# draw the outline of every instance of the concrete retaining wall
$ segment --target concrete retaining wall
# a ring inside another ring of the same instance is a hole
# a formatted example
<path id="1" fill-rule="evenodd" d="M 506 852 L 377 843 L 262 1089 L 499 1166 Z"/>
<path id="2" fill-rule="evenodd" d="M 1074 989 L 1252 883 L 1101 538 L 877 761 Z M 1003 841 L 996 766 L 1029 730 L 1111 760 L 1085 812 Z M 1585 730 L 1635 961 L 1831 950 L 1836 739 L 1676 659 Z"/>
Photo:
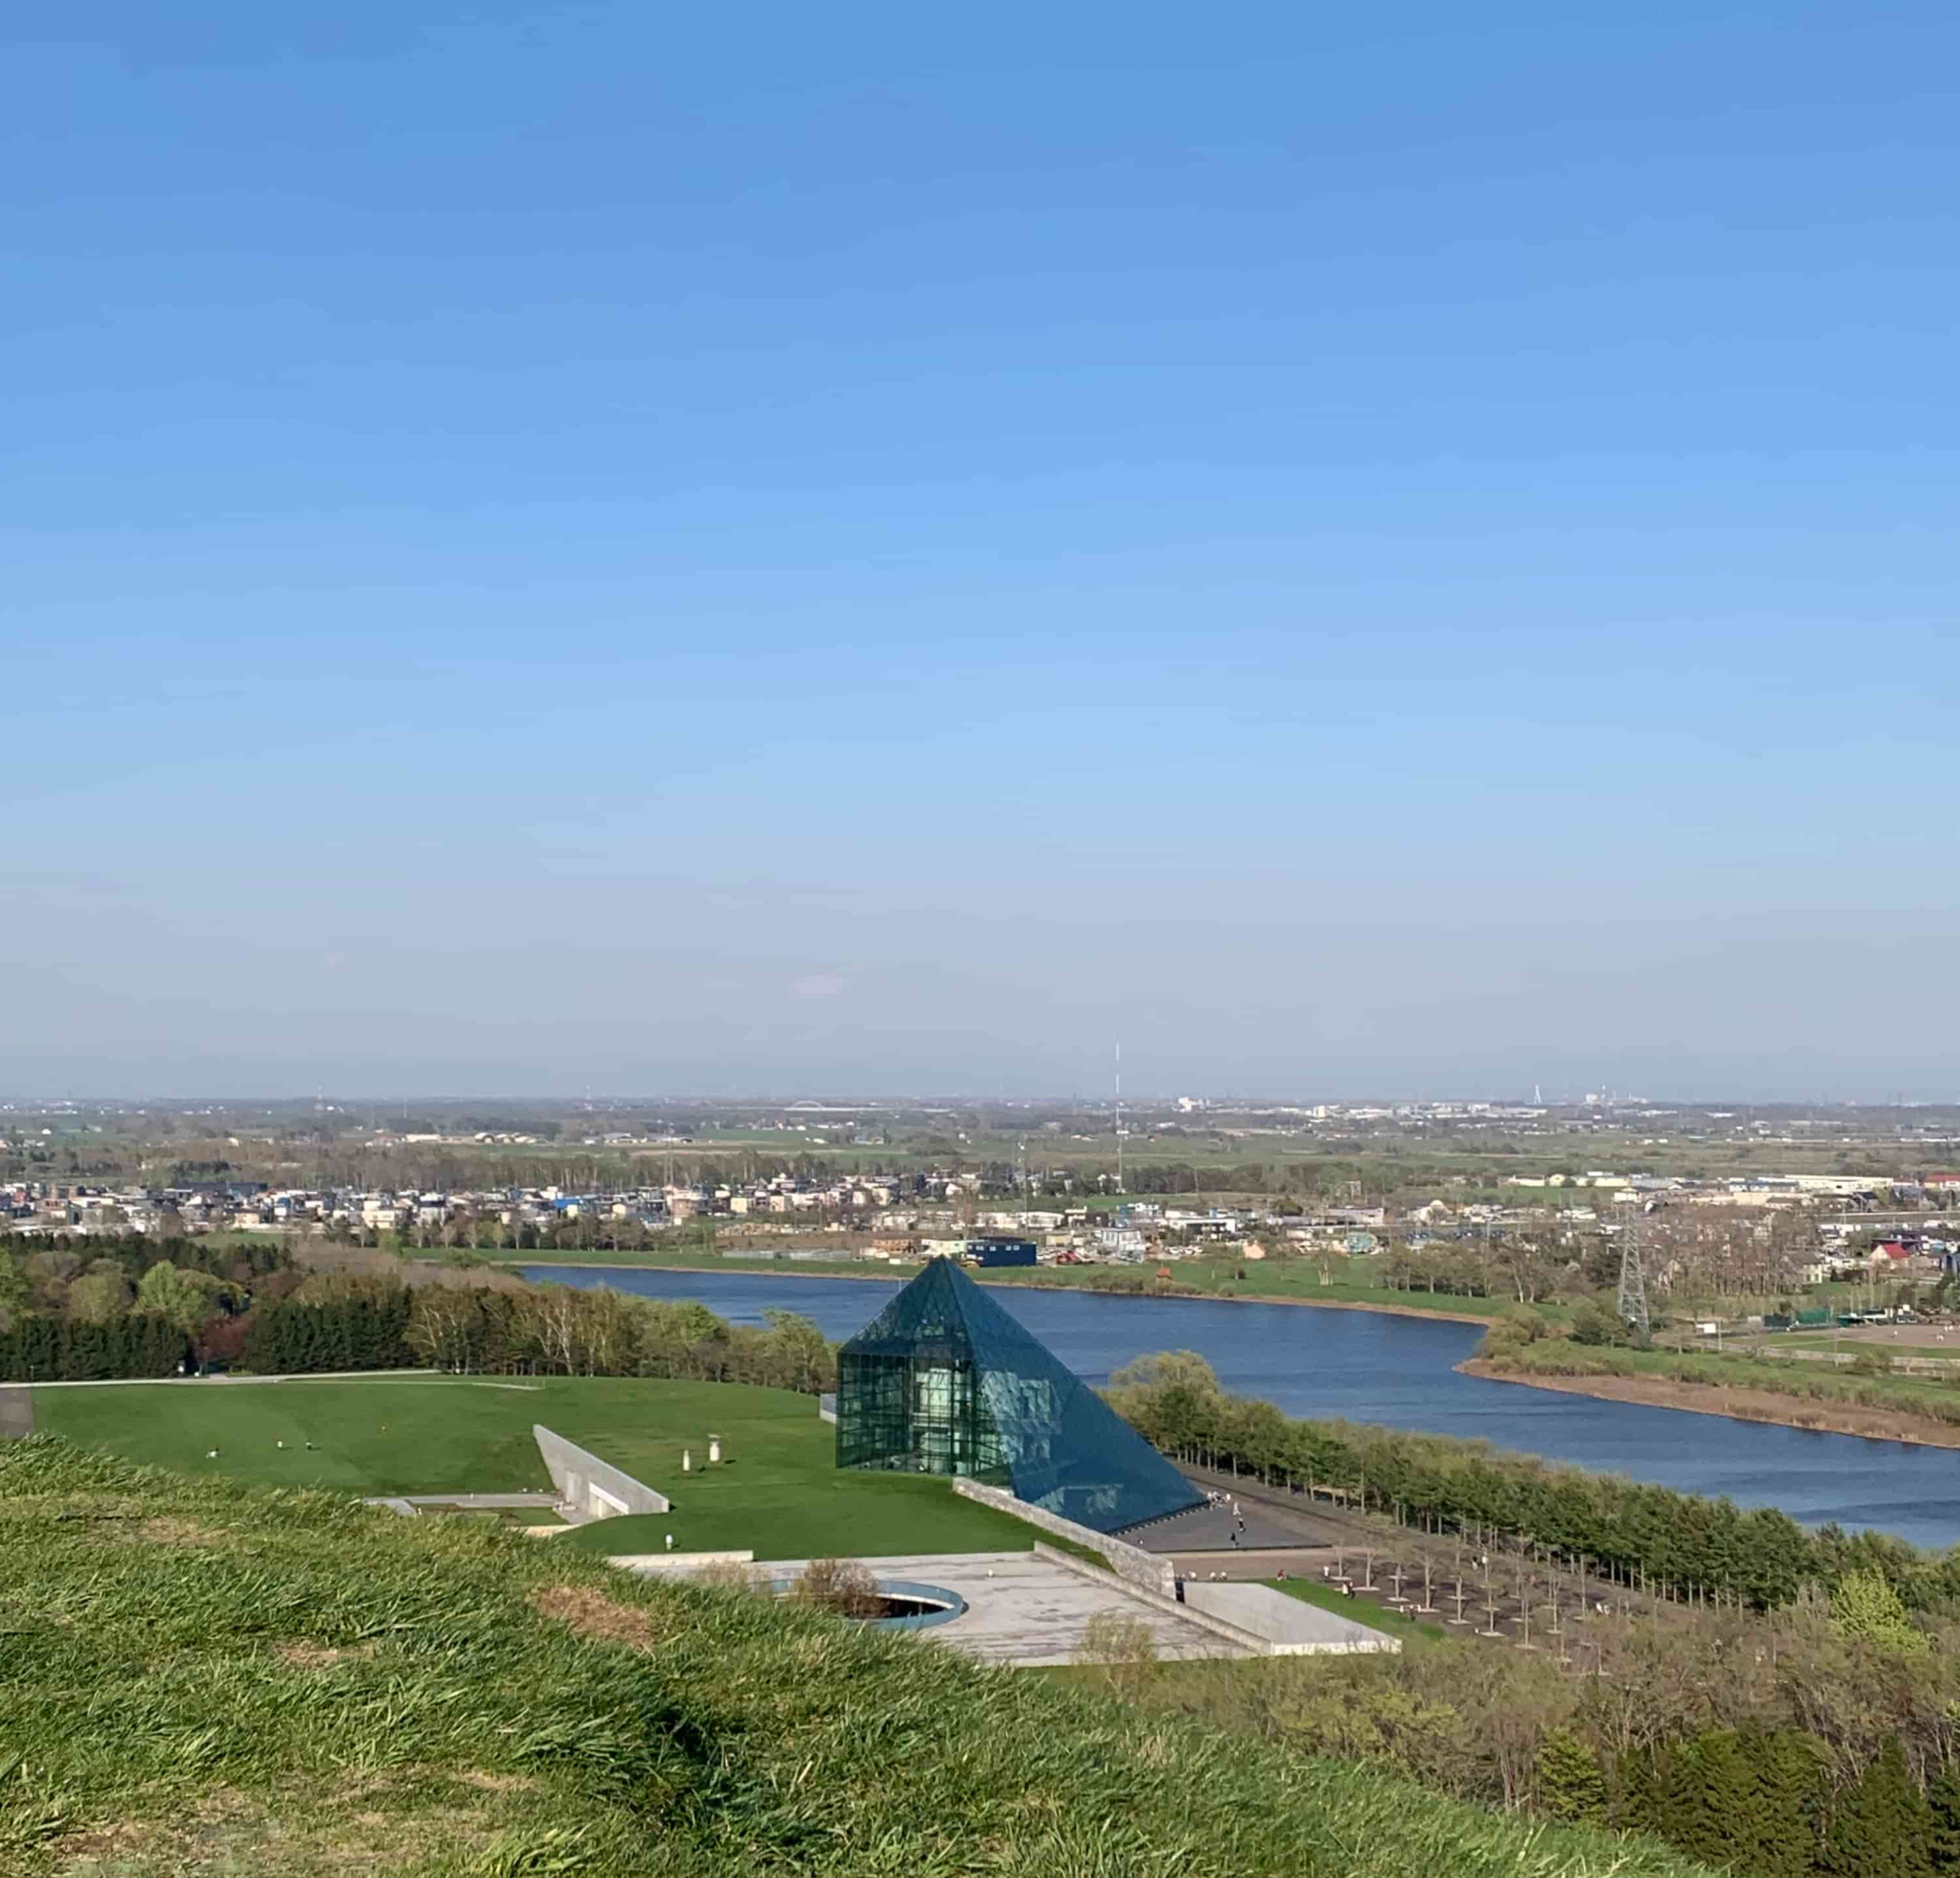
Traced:
<path id="1" fill-rule="evenodd" d="M 1147 1606 L 1165 1611 L 1229 1641 L 1248 1654 L 1269 1654 L 1271 1647 L 1265 1639 L 1218 1615 L 1131 1581 L 1122 1580 L 1116 1587 L 1121 1594 Z M 1080 1576 L 1109 1585 L 1111 1575 L 1071 1555 L 1038 1542 L 1032 1549 L 1035 1555 Z"/>
<path id="2" fill-rule="evenodd" d="M 1176 1571 L 1171 1561 L 1027 1503 L 1005 1491 L 966 1478 L 957 1478 L 953 1482 L 956 1493 L 1016 1517 L 1048 1532 L 1101 1553 L 1118 1577 L 1154 1594 L 1176 1599 Z"/>
<path id="3" fill-rule="evenodd" d="M 533 1433 L 561 1503 L 578 1517 L 598 1519 L 625 1514 L 667 1513 L 672 1504 L 665 1496 L 540 1425 L 533 1424 Z"/>

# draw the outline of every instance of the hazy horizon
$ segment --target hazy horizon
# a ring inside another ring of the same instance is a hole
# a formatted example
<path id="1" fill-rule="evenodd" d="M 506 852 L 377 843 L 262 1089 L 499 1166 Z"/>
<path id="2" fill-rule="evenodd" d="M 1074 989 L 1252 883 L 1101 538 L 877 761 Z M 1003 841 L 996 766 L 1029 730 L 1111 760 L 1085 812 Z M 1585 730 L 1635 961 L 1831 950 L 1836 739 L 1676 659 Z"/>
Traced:
<path id="1" fill-rule="evenodd" d="M 1130 15 L 785 17 L 762 35 L 736 18 L 434 5 L 276 15 L 231 1 L 169 18 L 116 0 L 78 22 L 11 22 L 5 493 L 7 740 L 0 1087 L 128 1097 L 317 1090 L 1103 1092 L 1116 1039 L 1139 1093 L 1309 1088 L 1326 1099 L 1615 1088 L 1707 1100 L 1940 1099 L 1960 1089 L 1952 711 L 1960 699 L 1960 380 L 1952 370 L 1960 15 L 1933 6 L 1754 20 L 1672 2 L 1628 18 L 1415 6 L 1389 22 L 1259 9 L 1228 36 Z"/>

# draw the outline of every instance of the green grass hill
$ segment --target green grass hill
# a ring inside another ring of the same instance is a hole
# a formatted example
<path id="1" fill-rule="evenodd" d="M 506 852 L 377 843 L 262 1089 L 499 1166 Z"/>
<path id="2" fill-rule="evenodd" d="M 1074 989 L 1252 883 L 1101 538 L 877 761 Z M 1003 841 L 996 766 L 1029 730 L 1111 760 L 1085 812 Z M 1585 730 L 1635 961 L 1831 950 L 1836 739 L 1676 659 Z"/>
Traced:
<path id="1" fill-rule="evenodd" d="M 736 1385 L 670 1380 L 431 1378 L 39 1388 L 33 1397 L 37 1426 L 78 1443 L 180 1470 L 273 1486 L 332 1488 L 363 1495 L 544 1490 L 550 1485 L 530 1431 L 539 1422 L 625 1469 L 674 1501 L 674 1514 L 606 1521 L 552 1543 L 619 1552 L 661 1550 L 669 1530 L 681 1550 L 750 1547 L 759 1558 L 1027 1549 L 1043 1536 L 1025 1523 L 958 1497 L 945 1479 L 838 1471 L 833 1433 L 810 1396 Z M 721 1436 L 726 1463 L 705 1466 L 709 1434 Z M 695 1470 L 682 1473 L 682 1451 L 692 1453 Z"/>
<path id="2" fill-rule="evenodd" d="M 1647 1845 L 1490 1816 L 1368 1770 L 1317 1762 L 1133 1710 L 1051 1679 L 979 1668 L 919 1638 L 878 1636 L 737 1590 L 645 1584 L 581 1555 L 457 1520 L 407 1521 L 320 1491 L 259 1489 L 151 1469 L 38 1434 L 0 1448 L 0 1870 L 85 1878 L 321 1878 L 352 1871 L 511 1878 L 523 1874 L 947 1878 L 950 1876 L 1388 1878 L 1446 1869 L 1456 1878 L 1660 1878 L 1698 1870 Z"/>

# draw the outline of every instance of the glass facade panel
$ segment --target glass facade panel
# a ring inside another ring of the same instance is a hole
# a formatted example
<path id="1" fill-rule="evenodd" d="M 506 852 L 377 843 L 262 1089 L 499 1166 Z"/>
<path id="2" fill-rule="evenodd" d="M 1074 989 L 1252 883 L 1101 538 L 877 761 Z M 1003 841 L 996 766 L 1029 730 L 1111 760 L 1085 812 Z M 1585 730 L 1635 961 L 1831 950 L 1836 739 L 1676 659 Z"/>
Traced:
<path id="1" fill-rule="evenodd" d="M 951 1261 L 935 1259 L 839 1355 L 837 1437 L 839 1466 L 966 1475 L 1008 1488 L 1022 1499 L 1098 1530 L 1112 1533 L 1198 1504 L 1198 1491 Z"/>

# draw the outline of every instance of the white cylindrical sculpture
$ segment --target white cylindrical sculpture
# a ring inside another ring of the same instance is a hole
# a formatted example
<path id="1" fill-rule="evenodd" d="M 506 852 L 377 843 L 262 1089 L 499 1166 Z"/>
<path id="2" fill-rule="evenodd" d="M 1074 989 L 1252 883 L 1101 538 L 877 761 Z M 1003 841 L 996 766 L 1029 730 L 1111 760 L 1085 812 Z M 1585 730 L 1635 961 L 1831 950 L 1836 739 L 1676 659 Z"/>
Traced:
<path id="1" fill-rule="evenodd" d="M 691 1472 L 692 1463 L 691 1450 L 684 1450 L 682 1462 L 682 1470 L 684 1473 Z"/>
<path id="2" fill-rule="evenodd" d="M 708 1460 L 710 1465 L 719 1465 L 722 1459 L 721 1442 L 718 1436 L 711 1436 L 709 1440 Z"/>

